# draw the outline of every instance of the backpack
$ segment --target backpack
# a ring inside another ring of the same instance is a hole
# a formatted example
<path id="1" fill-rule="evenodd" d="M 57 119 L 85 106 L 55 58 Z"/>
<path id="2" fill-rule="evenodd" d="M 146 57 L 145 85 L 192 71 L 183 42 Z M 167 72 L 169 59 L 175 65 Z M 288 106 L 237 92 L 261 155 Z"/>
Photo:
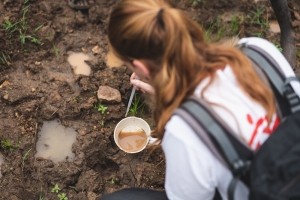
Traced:
<path id="1" fill-rule="evenodd" d="M 249 187 L 249 200 L 300 200 L 300 101 L 298 96 L 291 85 L 292 81 L 300 81 L 295 77 L 285 77 L 277 63 L 267 52 L 256 46 L 243 43 L 238 46 L 243 53 L 250 58 L 254 69 L 264 82 L 271 87 L 276 99 L 277 105 L 277 111 L 281 121 L 277 128 L 263 144 L 256 153 L 249 148 L 251 147 L 246 146 L 214 112 L 206 102 L 198 98 L 191 97 L 181 104 L 179 108 L 174 111 L 173 115 L 179 115 L 197 134 L 210 150 L 216 158 L 232 172 L 233 176 L 227 191 L 228 199 L 234 200 L 234 190 L 239 179 Z M 217 191 L 214 199 L 222 199 Z"/>

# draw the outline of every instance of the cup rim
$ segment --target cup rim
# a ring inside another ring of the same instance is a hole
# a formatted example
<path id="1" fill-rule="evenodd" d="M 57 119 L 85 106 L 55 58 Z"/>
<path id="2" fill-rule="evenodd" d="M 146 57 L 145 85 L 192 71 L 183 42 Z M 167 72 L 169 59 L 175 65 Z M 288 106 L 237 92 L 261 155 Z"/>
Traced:
<path id="1" fill-rule="evenodd" d="M 128 117 L 127 117 L 118 122 L 114 129 L 114 140 L 117 146 L 123 151 L 127 153 L 132 153 L 130 154 L 137 153 L 138 153 L 142 151 L 146 148 L 148 144 L 150 139 L 151 129 L 148 123 L 143 119 L 138 117 L 132 116 Z M 116 129 L 119 125 L 122 122 L 128 119 L 131 119 L 129 118 L 134 118 L 142 121 L 146 124 L 149 129 L 149 136 L 146 132 L 147 137 L 147 141 L 144 147 L 141 149 L 137 151 L 131 152 L 125 150 L 117 143 L 116 138 Z"/>

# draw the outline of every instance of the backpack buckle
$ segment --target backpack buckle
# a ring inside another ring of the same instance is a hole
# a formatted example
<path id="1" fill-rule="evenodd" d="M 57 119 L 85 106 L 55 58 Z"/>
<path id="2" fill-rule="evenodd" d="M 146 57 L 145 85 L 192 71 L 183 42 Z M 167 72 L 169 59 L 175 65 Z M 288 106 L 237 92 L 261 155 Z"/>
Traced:
<path id="1" fill-rule="evenodd" d="M 291 85 L 290 84 L 291 81 L 299 81 L 299 79 L 295 77 L 291 77 L 287 79 L 284 85 L 283 93 L 287 100 L 290 106 L 291 110 L 292 113 L 296 113 L 295 112 L 300 110 L 300 101 L 299 97 L 295 92 Z"/>
<path id="2" fill-rule="evenodd" d="M 240 159 L 233 162 L 232 166 L 233 168 L 233 172 L 234 176 L 236 176 L 240 177 L 245 175 L 249 170 L 251 165 L 251 161 L 245 161 Z"/>

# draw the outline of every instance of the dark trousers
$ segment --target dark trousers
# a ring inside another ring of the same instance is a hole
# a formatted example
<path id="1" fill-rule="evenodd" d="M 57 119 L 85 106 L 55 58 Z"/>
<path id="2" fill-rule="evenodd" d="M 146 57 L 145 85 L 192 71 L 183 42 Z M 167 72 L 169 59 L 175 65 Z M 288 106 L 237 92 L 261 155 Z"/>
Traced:
<path id="1" fill-rule="evenodd" d="M 165 191 L 159 191 L 141 188 L 127 188 L 129 189 L 125 189 L 109 194 L 107 194 L 97 199 L 98 200 L 168 200 L 167 196 Z"/>

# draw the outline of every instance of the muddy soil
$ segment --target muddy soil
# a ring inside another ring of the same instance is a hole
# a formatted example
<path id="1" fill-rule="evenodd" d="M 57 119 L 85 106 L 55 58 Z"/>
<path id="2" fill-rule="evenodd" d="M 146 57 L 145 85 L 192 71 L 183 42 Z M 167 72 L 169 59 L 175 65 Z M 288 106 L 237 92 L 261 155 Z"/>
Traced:
<path id="1" fill-rule="evenodd" d="M 87 10 L 79 11 L 70 8 L 67 4 L 67 0 L 58 1 L 38 0 L 0 0 L 0 20 L 1 26 L 0 41 L 0 152 L 6 159 L 1 166 L 0 185 L 0 199 L 24 200 L 33 199 L 58 199 L 57 194 L 51 191 L 56 183 L 60 189 L 59 193 L 65 193 L 70 200 L 85 199 L 93 200 L 97 197 L 126 187 L 143 187 L 164 190 L 165 165 L 163 152 L 158 148 L 150 154 L 151 149 L 147 149 L 140 153 L 134 154 L 127 154 L 118 149 L 113 139 L 113 131 L 115 126 L 124 116 L 131 89 L 129 82 L 130 71 L 124 65 L 114 68 L 107 66 L 106 56 L 109 51 L 107 41 L 107 25 L 109 12 L 117 2 L 113 0 L 96 0 L 96 5 Z M 268 21 L 275 20 L 275 16 L 268 1 L 236 0 L 201 0 L 197 1 L 189 0 L 171 0 L 177 7 L 184 10 L 207 31 L 208 40 L 215 42 L 233 36 L 246 37 L 256 35 L 266 38 L 275 44 L 279 45 L 279 33 L 273 33 L 261 23 L 264 19 Z M 72 150 L 75 154 L 74 162 L 60 162 L 55 164 L 50 160 L 35 157 L 38 134 L 44 121 L 60 119 L 64 126 L 73 128 L 78 132 L 77 141 L 72 145 Z M 70 51 L 88 53 L 92 58 L 88 63 L 91 68 L 91 76 L 75 75 L 67 59 Z M 100 102 L 108 108 L 104 116 L 94 106 L 100 103 L 97 97 L 98 86 L 108 86 L 118 90 L 121 94 L 121 102 Z M 298 52 L 297 65 L 294 69 L 299 75 L 300 57 L 300 2 L 293 0 L 289 0 L 289 6 L 295 33 Z M 155 130 L 151 115 L 153 104 L 149 96 L 137 92 L 142 102 L 146 103 L 141 115 L 150 125 Z M 262 7 L 262 13 L 258 16 L 259 24 L 250 20 Z M 237 21 L 236 27 L 232 21 Z"/>

